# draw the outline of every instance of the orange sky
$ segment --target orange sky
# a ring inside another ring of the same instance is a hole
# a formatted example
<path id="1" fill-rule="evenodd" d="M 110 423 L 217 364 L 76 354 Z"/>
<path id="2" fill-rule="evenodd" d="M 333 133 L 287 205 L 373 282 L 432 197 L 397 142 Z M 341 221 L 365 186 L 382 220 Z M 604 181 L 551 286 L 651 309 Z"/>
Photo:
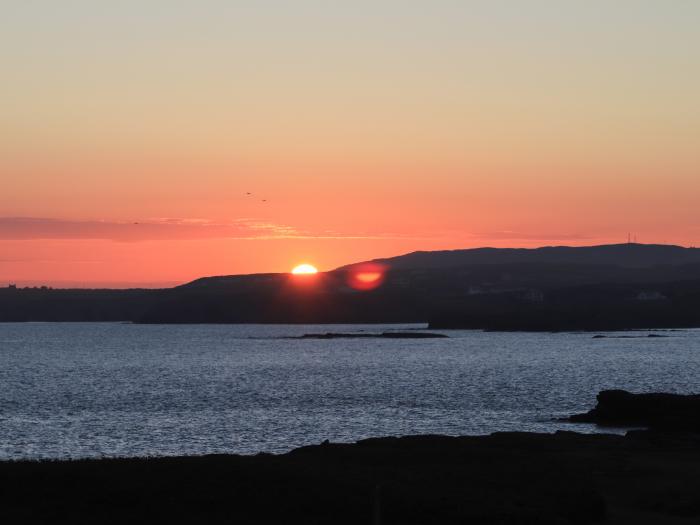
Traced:
<path id="1" fill-rule="evenodd" d="M 205 275 L 289 270 L 301 261 L 326 269 L 355 261 L 419 250 L 490 246 L 576 245 L 624 241 L 631 230 L 640 242 L 698 243 L 700 237 L 697 197 L 700 193 L 700 45 L 698 4 L 636 1 L 574 3 L 534 0 L 528 2 L 360 1 L 343 6 L 304 0 L 291 7 L 265 2 L 123 2 L 107 7 L 84 1 L 15 3 L 0 23 L 0 63 L 3 73 L 0 137 L 0 286 L 4 282 L 95 285 L 172 284 Z"/>

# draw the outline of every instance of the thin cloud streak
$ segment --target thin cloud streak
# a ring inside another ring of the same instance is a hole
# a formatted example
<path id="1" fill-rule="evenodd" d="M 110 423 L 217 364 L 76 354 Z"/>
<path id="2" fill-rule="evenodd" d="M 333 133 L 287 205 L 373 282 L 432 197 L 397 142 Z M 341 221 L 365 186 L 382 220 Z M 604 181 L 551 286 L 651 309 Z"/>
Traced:
<path id="1" fill-rule="evenodd" d="M 174 240 L 225 239 L 244 240 L 315 239 L 370 239 L 417 238 L 410 236 L 406 237 L 394 234 L 348 234 L 326 231 L 318 233 L 300 230 L 294 227 L 257 218 L 242 218 L 227 222 L 215 222 L 204 219 L 178 218 L 161 218 L 131 221 L 72 220 L 48 218 L 22 217 L 0 217 L 0 240 L 45 240 L 49 239 L 78 240 L 108 240 L 120 242 L 132 242 Z"/>
<path id="2" fill-rule="evenodd" d="M 34 240 L 57 239 L 88 240 L 108 240 L 122 242 L 133 242 L 167 240 L 194 240 L 199 239 L 272 237 L 292 235 L 296 232 L 293 228 L 259 220 L 246 219 L 222 223 L 199 219 L 161 218 L 129 221 L 73 220 L 46 218 L 19 217 L 0 218 L 0 240 Z"/>
<path id="3" fill-rule="evenodd" d="M 299 229 L 293 226 L 253 217 L 246 217 L 224 222 L 218 222 L 205 219 L 161 217 L 130 221 L 75 220 L 29 217 L 0 217 L 0 240 L 9 241 L 54 240 L 105 240 L 118 242 L 173 241 L 220 239 L 261 241 L 270 240 L 382 240 L 397 239 L 423 241 L 431 241 L 449 239 L 462 239 L 466 241 L 505 241 L 579 242 L 596 238 L 578 233 L 536 233 L 507 230 L 472 232 L 462 230 L 424 231 L 417 234 L 405 234 L 394 232 L 367 233 L 363 232 L 344 233 L 333 230 L 311 231 Z"/>

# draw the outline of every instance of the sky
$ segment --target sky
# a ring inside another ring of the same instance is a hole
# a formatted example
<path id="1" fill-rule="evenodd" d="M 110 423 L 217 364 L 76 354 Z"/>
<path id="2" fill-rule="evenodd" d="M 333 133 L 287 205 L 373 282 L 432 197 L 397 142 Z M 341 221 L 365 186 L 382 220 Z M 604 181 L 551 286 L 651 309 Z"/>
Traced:
<path id="1" fill-rule="evenodd" d="M 626 241 L 629 231 L 641 242 L 700 244 L 700 1 L 439 0 L 272 1 L 166 0 L 99 2 L 92 0 L 0 1 L 0 282 L 63 286 L 162 286 L 210 275 L 288 271 L 302 261 L 327 270 L 347 263 L 413 251 L 493 246 L 586 245 Z"/>

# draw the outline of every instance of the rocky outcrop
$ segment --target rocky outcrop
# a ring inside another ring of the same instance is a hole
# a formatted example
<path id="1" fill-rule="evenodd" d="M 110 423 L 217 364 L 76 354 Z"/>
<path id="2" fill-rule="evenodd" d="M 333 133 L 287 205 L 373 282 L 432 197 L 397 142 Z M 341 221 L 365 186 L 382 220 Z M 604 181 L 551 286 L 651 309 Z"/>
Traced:
<path id="1" fill-rule="evenodd" d="M 327 333 L 305 334 L 301 336 L 291 338 L 306 339 L 322 339 L 367 338 L 411 339 L 442 338 L 447 338 L 447 335 L 438 333 L 422 332 L 393 332 L 371 333 L 360 333 L 356 332 L 352 333 L 341 333 L 325 332 Z"/>
<path id="2" fill-rule="evenodd" d="M 663 393 L 634 394 L 623 390 L 604 390 L 597 395 L 597 406 L 585 414 L 573 415 L 568 419 L 573 422 L 581 422 L 594 423 L 605 426 L 632 426 L 647 427 L 657 430 L 700 432 L 700 395 L 683 395 Z"/>

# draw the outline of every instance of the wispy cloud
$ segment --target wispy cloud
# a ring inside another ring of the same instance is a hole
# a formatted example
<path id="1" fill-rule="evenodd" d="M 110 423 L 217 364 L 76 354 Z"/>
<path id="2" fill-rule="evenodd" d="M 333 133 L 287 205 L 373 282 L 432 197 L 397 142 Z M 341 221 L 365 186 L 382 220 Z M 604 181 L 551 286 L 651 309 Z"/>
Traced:
<path id="1" fill-rule="evenodd" d="M 549 242 L 556 241 L 584 241 L 593 237 L 577 233 L 542 233 L 507 230 L 468 232 L 461 230 L 437 231 L 425 231 L 409 233 L 393 232 L 345 232 L 328 229 L 313 231 L 256 217 L 245 217 L 227 221 L 212 221 L 207 219 L 162 217 L 128 221 L 90 220 L 73 220 L 53 218 L 21 217 L 0 217 L 0 240 L 38 240 L 42 239 L 87 240 L 108 240 L 120 242 L 130 242 L 172 240 L 232 239 L 245 240 L 316 239 L 355 239 L 366 240 L 401 239 L 421 241 L 442 240 L 448 238 L 478 241 L 512 240 Z"/>
<path id="2" fill-rule="evenodd" d="M 403 237 L 395 234 L 349 234 L 326 230 L 319 232 L 301 230 L 292 226 L 278 223 L 259 218 L 241 218 L 226 222 L 219 222 L 195 218 L 174 218 L 166 217 L 132 221 L 74 220 L 28 217 L 0 217 L 0 240 L 78 239 L 109 240 L 123 242 L 131 242 L 165 240 L 228 239 L 254 240 L 277 239 L 377 239 Z"/>
<path id="3" fill-rule="evenodd" d="M 203 219 L 181 218 L 160 218 L 128 221 L 84 220 L 72 220 L 49 218 L 21 217 L 0 217 L 0 239 L 5 240 L 72 239 L 94 239 L 130 242 L 157 240 L 181 240 L 223 238 L 241 238 L 274 237 L 292 235 L 297 233 L 294 228 L 261 220 L 247 219 L 224 222 L 216 222 Z"/>

